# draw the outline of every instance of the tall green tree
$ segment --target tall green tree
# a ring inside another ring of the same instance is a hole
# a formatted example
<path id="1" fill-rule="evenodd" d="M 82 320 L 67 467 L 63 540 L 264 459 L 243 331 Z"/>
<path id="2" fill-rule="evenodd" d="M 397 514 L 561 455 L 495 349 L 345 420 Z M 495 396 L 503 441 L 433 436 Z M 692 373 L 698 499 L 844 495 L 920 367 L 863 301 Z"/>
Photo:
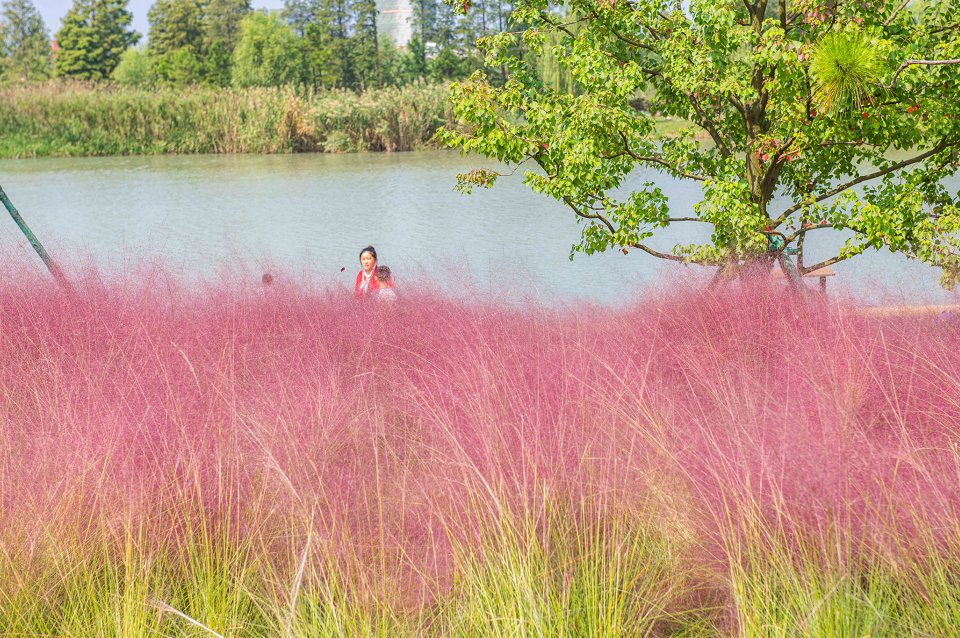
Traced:
<path id="1" fill-rule="evenodd" d="M 427 77 L 428 71 L 428 66 L 426 54 L 426 44 L 419 33 L 415 31 L 407 45 L 407 50 L 403 57 L 402 61 L 404 72 L 409 81 Z"/>
<path id="2" fill-rule="evenodd" d="M 240 25 L 241 37 L 233 56 L 232 84 L 237 87 L 260 86 L 279 86 L 299 83 L 304 77 L 302 44 L 288 24 L 281 20 L 277 13 L 267 13 L 256 11 L 245 17 Z"/>
<path id="3" fill-rule="evenodd" d="M 201 53 L 205 34 L 204 23 L 204 6 L 200 0 L 157 0 L 148 11 L 149 29 L 149 48 L 154 55 L 161 56 L 185 48 L 196 55 Z"/>
<path id="4" fill-rule="evenodd" d="M 435 42 L 435 23 L 438 10 L 438 6 L 443 3 L 439 0 L 411 0 L 413 8 L 413 22 L 414 32 L 418 34 L 421 40 L 425 45 L 428 42 Z"/>
<path id="5" fill-rule="evenodd" d="M 240 39 L 240 22 L 251 10 L 250 0 L 210 0 L 204 8 L 204 42 L 207 47 L 218 41 L 224 43 L 226 50 L 232 53 Z"/>
<path id="6" fill-rule="evenodd" d="M 352 12 L 355 17 L 354 34 L 352 38 L 352 59 L 355 76 L 361 87 L 382 86 L 382 78 L 377 19 L 378 12 L 375 0 L 353 0 L 351 7 Z"/>
<path id="7" fill-rule="evenodd" d="M 321 0 L 284 0 L 283 18 L 293 27 L 296 34 L 301 38 L 306 37 L 307 28 L 309 24 L 314 23 L 322 10 L 322 4 Z"/>
<path id="8" fill-rule="evenodd" d="M 396 86 L 404 83 L 404 73 L 402 56 L 402 52 L 397 46 L 396 42 L 385 33 L 379 33 L 379 43 L 381 70 L 381 81 L 383 86 Z"/>
<path id="9" fill-rule="evenodd" d="M 52 63 L 50 38 L 42 18 L 31 0 L 4 0 L 0 5 L 0 53 L 6 60 L 5 71 L 19 77 L 24 81 L 49 77 L 52 72 Z"/>
<path id="10" fill-rule="evenodd" d="M 482 41 L 489 66 L 504 64 L 510 73 L 505 87 L 493 87 L 481 71 L 454 88 L 452 103 L 467 132 L 445 131 L 441 139 L 461 149 L 515 164 L 537 165 L 523 179 L 533 190 L 563 202 L 585 227 L 571 253 L 635 249 L 670 261 L 719 266 L 718 273 L 732 275 L 748 267 L 780 265 L 789 272 L 788 253 L 794 251 L 800 274 L 850 258 L 870 249 L 887 249 L 942 269 L 942 283 L 949 288 L 960 278 L 960 197 L 943 183 L 960 166 L 960 65 L 910 65 L 908 61 L 960 59 L 960 41 L 954 15 L 918 21 L 902 0 L 822 4 L 815 0 L 691 0 L 688 6 L 672 0 L 571 0 L 565 20 L 549 12 L 542 0 L 518 0 L 512 18 L 528 27 L 523 34 L 500 33 Z M 826 37 L 868 40 L 877 54 L 877 77 L 866 92 L 839 92 L 828 107 L 818 106 L 817 85 L 810 72 L 810 58 Z M 519 43 L 538 56 L 549 33 L 560 36 L 552 52 L 582 90 L 577 96 L 546 85 L 532 64 L 509 51 Z M 617 190 L 638 166 L 698 185 L 703 197 L 691 207 L 675 203 L 652 181 L 624 195 Z M 655 109 L 691 121 L 712 140 L 708 146 L 695 141 L 692 126 L 674 138 L 656 135 L 653 118 L 629 107 L 637 91 L 651 90 Z M 709 240 L 664 249 L 654 243 L 661 229 L 678 224 L 710 229 Z M 480 168 L 458 178 L 461 190 L 493 185 L 499 173 Z M 846 233 L 845 246 L 828 254 L 821 238 L 832 232 Z"/>
<path id="11" fill-rule="evenodd" d="M 204 75 L 207 82 L 219 86 L 226 86 L 230 84 L 232 71 L 232 56 L 240 39 L 240 24 L 243 18 L 251 12 L 250 0 L 210 0 L 204 9 L 204 26 L 203 55 Z"/>
<path id="12" fill-rule="evenodd" d="M 322 23 L 312 22 L 307 25 L 304 40 L 304 61 L 307 80 L 315 88 L 335 86 L 340 77 L 340 70 L 342 66 L 342 55 L 346 54 L 345 43 L 340 41 Z"/>
<path id="13" fill-rule="evenodd" d="M 127 10 L 128 0 L 74 0 L 73 6 L 63 19 L 61 28 L 56 35 L 59 51 L 55 54 L 55 75 L 91 79 L 109 78 L 118 63 L 123 52 L 139 40 L 140 34 L 129 28 L 133 15 Z"/>
<path id="14" fill-rule="evenodd" d="M 327 87 L 353 88 L 356 84 L 356 74 L 353 58 L 355 51 L 351 44 L 351 39 L 354 21 L 349 0 L 322 0 L 312 22 L 307 27 L 305 41 L 306 66 L 315 85 Z"/>
<path id="15" fill-rule="evenodd" d="M 199 0 L 156 0 L 148 12 L 148 19 L 150 24 L 148 49 L 155 61 L 157 75 L 162 80 L 176 84 L 191 84 L 200 82 L 204 78 L 202 59 L 204 51 L 204 4 Z"/>

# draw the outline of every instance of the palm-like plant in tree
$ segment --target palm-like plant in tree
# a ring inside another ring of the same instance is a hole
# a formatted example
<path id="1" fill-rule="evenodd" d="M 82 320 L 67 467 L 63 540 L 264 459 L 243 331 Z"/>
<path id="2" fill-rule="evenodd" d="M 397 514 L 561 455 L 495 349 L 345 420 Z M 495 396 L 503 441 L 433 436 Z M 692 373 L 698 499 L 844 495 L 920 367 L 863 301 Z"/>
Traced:
<path id="1" fill-rule="evenodd" d="M 748 265 L 781 263 L 784 251 L 796 251 L 800 274 L 853 257 L 868 249 L 886 248 L 943 269 L 942 283 L 950 288 L 960 276 L 960 212 L 956 193 L 948 193 L 941 181 L 957 169 L 960 140 L 960 67 L 947 63 L 958 57 L 957 22 L 950 11 L 924 12 L 904 10 L 907 2 L 882 0 L 857 2 L 802 0 L 693 0 L 687 5 L 674 0 L 571 0 L 558 7 L 543 0 L 517 0 L 513 20 L 526 28 L 481 39 L 489 66 L 505 64 L 511 76 L 503 88 L 492 87 L 481 72 L 453 86 L 453 106 L 467 132 L 441 131 L 440 138 L 452 146 L 514 165 L 537 165 L 523 177 L 532 189 L 565 203 L 585 226 L 571 253 L 635 248 L 677 262 L 720 266 L 719 273 L 732 276 Z M 671 205 L 666 194 L 652 182 L 620 199 L 611 194 L 636 166 L 648 166 L 676 179 L 700 182 L 702 201 L 683 211 Z M 583 89 L 578 95 L 553 90 L 515 50 L 518 43 L 536 55 L 551 32 L 561 37 L 552 52 Z M 629 103 L 638 91 L 653 89 L 655 110 L 692 121 L 709 135 L 713 144 L 700 145 L 691 126 L 676 137 L 656 137 L 652 116 L 634 110 Z M 646 243 L 659 229 L 676 224 L 709 224 L 710 241 L 659 252 Z M 804 243 L 830 231 L 847 231 L 850 237 L 841 251 L 813 265 L 804 262 Z M 457 178 L 460 190 L 492 185 L 500 173 L 483 167 Z"/>

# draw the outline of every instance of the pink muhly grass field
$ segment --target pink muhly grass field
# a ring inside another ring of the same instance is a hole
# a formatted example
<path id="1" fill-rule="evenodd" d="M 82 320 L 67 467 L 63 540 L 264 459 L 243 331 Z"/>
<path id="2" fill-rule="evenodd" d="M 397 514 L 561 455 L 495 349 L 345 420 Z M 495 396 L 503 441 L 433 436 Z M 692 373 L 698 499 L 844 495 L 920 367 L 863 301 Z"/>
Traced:
<path id="1" fill-rule="evenodd" d="M 0 287 L 0 626 L 12 631 L 44 631 L 61 635 L 148 635 L 155 630 L 231 635 L 501 635 L 537 626 L 541 635 L 795 635 L 834 635 L 840 625 L 884 636 L 903 627 L 931 635 L 960 614 L 957 508 L 960 470 L 960 323 L 936 318 L 866 318 L 848 305 L 798 300 L 771 290 L 680 291 L 652 295 L 628 309 L 509 307 L 491 302 L 458 303 L 430 291 L 406 290 L 396 305 L 357 304 L 350 294 L 292 276 L 267 291 L 226 283 L 188 286 L 169 276 L 138 274 L 108 282 L 89 272 L 70 298 L 21 265 L 9 264 Z"/>

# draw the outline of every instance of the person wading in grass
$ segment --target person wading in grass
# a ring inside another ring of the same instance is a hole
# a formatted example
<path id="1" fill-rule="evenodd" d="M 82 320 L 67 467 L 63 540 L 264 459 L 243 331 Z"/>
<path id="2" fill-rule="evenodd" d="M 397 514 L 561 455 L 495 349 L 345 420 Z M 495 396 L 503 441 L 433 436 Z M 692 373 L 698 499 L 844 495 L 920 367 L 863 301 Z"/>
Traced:
<path id="1" fill-rule="evenodd" d="M 370 291 L 369 295 L 371 299 L 380 302 L 394 302 L 397 297 L 394 287 L 391 270 L 385 266 L 378 266 L 376 270 L 376 276 L 378 283 L 378 287 L 374 290 Z"/>
<path id="2" fill-rule="evenodd" d="M 355 294 L 358 299 L 362 300 L 379 287 L 379 282 L 377 278 L 377 254 L 374 246 L 368 246 L 360 252 L 360 261 L 362 268 L 357 276 L 355 288 Z"/>

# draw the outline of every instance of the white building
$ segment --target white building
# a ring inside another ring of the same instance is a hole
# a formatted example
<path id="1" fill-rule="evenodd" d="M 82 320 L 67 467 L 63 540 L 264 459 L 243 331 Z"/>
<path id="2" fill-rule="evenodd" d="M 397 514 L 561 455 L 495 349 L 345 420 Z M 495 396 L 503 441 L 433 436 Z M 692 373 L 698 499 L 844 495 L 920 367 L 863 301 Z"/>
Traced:
<path id="1" fill-rule="evenodd" d="M 412 0 L 376 0 L 376 5 L 379 13 L 377 21 L 378 33 L 385 34 L 392 38 L 399 47 L 406 47 L 413 34 L 413 19 L 414 13 Z"/>

